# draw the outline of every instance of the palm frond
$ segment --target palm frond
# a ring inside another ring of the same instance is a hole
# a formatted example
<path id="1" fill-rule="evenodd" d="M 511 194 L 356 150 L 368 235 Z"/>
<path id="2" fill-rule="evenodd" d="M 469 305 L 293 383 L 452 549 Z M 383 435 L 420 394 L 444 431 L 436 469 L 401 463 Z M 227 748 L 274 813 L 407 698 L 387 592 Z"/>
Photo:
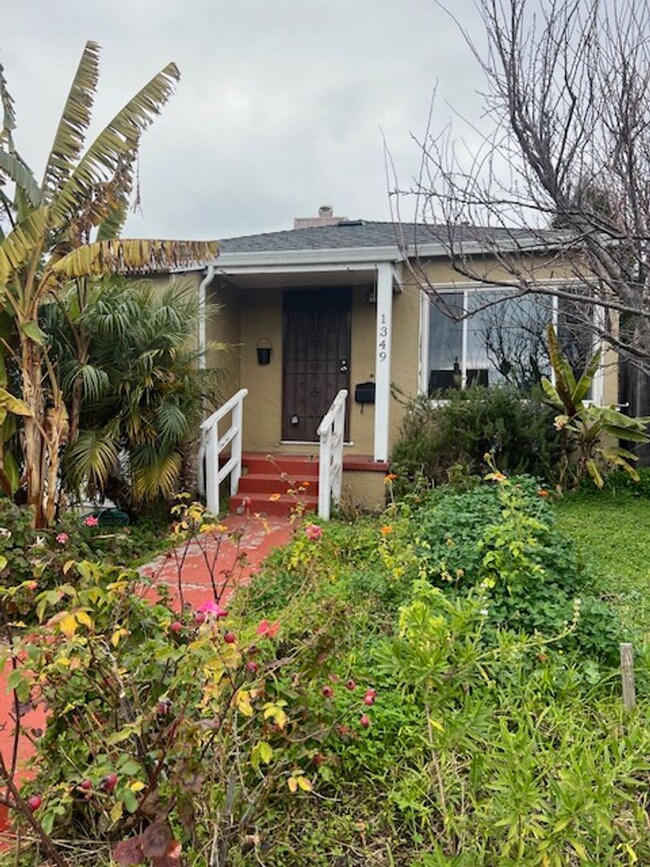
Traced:
<path id="1" fill-rule="evenodd" d="M 92 243 L 74 250 L 50 266 L 51 273 L 71 278 L 90 277 L 116 273 L 123 274 L 137 274 L 163 272 L 176 268 L 186 267 L 213 259 L 217 253 L 217 246 L 215 242 L 126 239 L 112 239 Z"/>
<path id="2" fill-rule="evenodd" d="M 107 394 L 110 387 L 110 381 L 107 372 L 90 364 L 85 364 L 70 371 L 63 381 L 64 388 L 72 390 L 75 382 L 80 378 L 83 386 L 83 400 L 89 402 L 94 402 L 100 400 L 103 396 Z"/>
<path id="3" fill-rule="evenodd" d="M 0 149 L 0 172 L 3 172 L 16 186 L 22 190 L 32 207 L 39 207 L 42 201 L 42 193 L 30 169 L 17 155 Z"/>
<path id="4" fill-rule="evenodd" d="M 4 140 L 11 144 L 11 139 L 12 133 L 15 128 L 15 115 L 13 99 L 9 94 L 2 64 L 0 64 L 0 105 L 2 108 L 2 126 L 0 129 L 0 145 Z"/>
<path id="5" fill-rule="evenodd" d="M 180 474 L 182 466 L 182 455 L 176 450 L 165 451 L 151 444 L 146 444 L 136 448 L 131 455 L 131 470 L 134 499 L 138 502 L 153 500 L 160 496 L 168 498 L 174 493 Z"/>
<path id="6" fill-rule="evenodd" d="M 84 49 L 69 93 L 65 103 L 49 156 L 47 160 L 42 185 L 48 200 L 67 182 L 74 170 L 83 148 L 86 134 L 91 118 L 91 113 L 99 75 L 99 46 L 94 42 L 88 41 Z"/>
<path id="7" fill-rule="evenodd" d="M 0 291 L 2 291 L 2 286 L 7 283 L 12 273 L 23 265 L 34 251 L 43 241 L 48 225 L 48 208 L 45 206 L 33 211 L 12 230 L 6 236 L 0 243 Z"/>
<path id="8" fill-rule="evenodd" d="M 166 401 L 160 404 L 156 410 L 156 416 L 161 444 L 165 447 L 177 446 L 190 434 L 190 426 L 188 415 L 184 409 L 174 402 Z"/>
<path id="9" fill-rule="evenodd" d="M 148 127 L 172 94 L 180 76 L 177 67 L 172 62 L 155 76 L 122 108 L 90 146 L 57 196 L 54 211 L 55 219 L 63 221 L 76 210 L 78 200 L 87 197 L 95 185 L 113 176 L 130 154 L 137 150 L 141 134 Z"/>
<path id="10" fill-rule="evenodd" d="M 82 430 L 77 440 L 67 448 L 64 456 L 63 467 L 64 478 L 67 485 L 76 492 L 86 487 L 92 490 L 103 490 L 110 475 L 118 465 L 118 451 L 117 444 L 113 437 L 101 430 Z"/>

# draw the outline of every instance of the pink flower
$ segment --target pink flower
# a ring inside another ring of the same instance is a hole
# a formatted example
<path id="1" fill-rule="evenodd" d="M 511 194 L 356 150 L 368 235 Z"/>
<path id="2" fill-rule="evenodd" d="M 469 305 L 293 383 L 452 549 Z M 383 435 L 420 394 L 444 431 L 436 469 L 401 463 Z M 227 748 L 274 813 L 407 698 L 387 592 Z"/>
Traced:
<path id="1" fill-rule="evenodd" d="M 64 545 L 65 544 L 69 541 L 69 535 L 64 532 L 60 532 L 56 537 L 56 541 L 60 544 Z"/>
<path id="2" fill-rule="evenodd" d="M 205 614 L 211 614 L 218 618 L 226 617 L 228 614 L 227 610 L 226 610 L 213 600 L 208 600 L 198 607 L 198 612 Z"/>
<path id="3" fill-rule="evenodd" d="M 305 534 L 307 538 L 311 541 L 316 541 L 321 539 L 323 534 L 323 529 L 319 526 L 314 524 L 310 524 L 305 527 Z"/>
<path id="4" fill-rule="evenodd" d="M 248 509 L 252 506 L 252 500 L 250 497 L 246 496 L 242 498 L 242 504 L 243 508 Z"/>
<path id="5" fill-rule="evenodd" d="M 97 517 L 93 516 L 95 515 L 91 515 L 87 517 L 86 517 L 83 522 L 86 526 L 90 527 L 94 527 L 98 525 L 99 522 Z"/>

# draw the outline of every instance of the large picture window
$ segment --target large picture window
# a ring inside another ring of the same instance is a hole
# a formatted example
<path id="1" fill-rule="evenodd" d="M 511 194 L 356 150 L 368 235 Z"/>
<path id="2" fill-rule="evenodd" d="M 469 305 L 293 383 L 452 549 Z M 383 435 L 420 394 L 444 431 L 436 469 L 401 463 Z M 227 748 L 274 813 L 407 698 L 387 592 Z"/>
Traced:
<path id="1" fill-rule="evenodd" d="M 539 383 L 541 377 L 551 375 L 545 331 L 549 323 L 554 323 L 562 346 L 572 367 L 577 371 L 583 369 L 594 350 L 593 334 L 586 324 L 584 306 L 570 300 L 544 295 L 516 296 L 514 290 L 499 288 L 492 289 L 471 287 L 462 290 L 441 292 L 436 300 L 428 300 L 428 331 L 425 387 L 430 397 L 438 397 L 448 389 L 475 385 L 490 386 L 509 383 L 525 390 Z"/>

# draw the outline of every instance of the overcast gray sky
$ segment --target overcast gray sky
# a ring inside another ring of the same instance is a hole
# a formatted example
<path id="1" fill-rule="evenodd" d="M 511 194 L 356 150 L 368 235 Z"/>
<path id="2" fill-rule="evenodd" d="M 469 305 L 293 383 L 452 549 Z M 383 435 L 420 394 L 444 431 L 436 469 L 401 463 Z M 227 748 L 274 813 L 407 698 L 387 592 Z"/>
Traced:
<path id="1" fill-rule="evenodd" d="M 143 213 L 131 216 L 126 230 L 136 237 L 216 238 L 292 227 L 293 217 L 313 215 L 321 204 L 333 204 L 336 213 L 352 218 L 389 219 L 381 131 L 386 137 L 404 187 L 418 170 L 418 152 L 409 135 L 424 131 L 432 90 L 439 81 L 435 124 L 441 126 L 452 113 L 445 100 L 472 118 L 479 113 L 482 78 L 455 25 L 432 0 L 155 0 L 1 0 L 0 59 L 19 114 L 15 142 L 39 176 L 81 51 L 87 38 L 102 45 L 102 73 L 94 116 L 99 127 L 150 77 L 172 59 L 183 75 L 178 90 L 145 136 L 141 153 Z M 455 14 L 475 32 L 478 25 L 473 0 L 449 0 Z"/>

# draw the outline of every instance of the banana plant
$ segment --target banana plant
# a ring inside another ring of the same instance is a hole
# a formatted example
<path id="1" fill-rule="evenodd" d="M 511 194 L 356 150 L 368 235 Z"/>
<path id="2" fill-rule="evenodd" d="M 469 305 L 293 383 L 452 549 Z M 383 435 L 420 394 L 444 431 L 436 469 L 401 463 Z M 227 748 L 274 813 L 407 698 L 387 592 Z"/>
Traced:
<path id="1" fill-rule="evenodd" d="M 69 436 L 69 411 L 39 318 L 42 305 L 55 299 L 71 283 L 114 273 L 129 274 L 149 273 L 212 260 L 217 254 L 216 244 L 210 242 L 125 239 L 120 237 L 133 190 L 135 164 L 142 135 L 171 96 L 180 76 L 176 65 L 170 62 L 128 101 L 88 147 L 86 141 L 99 75 L 99 45 L 88 41 L 81 57 L 39 182 L 15 146 L 16 114 L 0 65 L 0 213 L 6 229 L 0 228 L 0 308 L 13 318 L 14 341 L 1 340 L 19 371 L 20 394 L 16 396 L 24 405 L 21 436 L 23 481 L 37 527 L 54 521 L 59 487 L 60 454 Z"/>
<path id="2" fill-rule="evenodd" d="M 634 464 L 638 459 L 635 454 L 620 445 L 620 441 L 644 444 L 649 442 L 648 426 L 650 418 L 631 418 L 618 411 L 614 406 L 604 407 L 596 406 L 586 401 L 601 361 L 601 352 L 597 351 L 589 361 L 581 375 L 577 378 L 563 354 L 555 329 L 552 325 L 548 327 L 549 356 L 554 375 L 554 383 L 543 377 L 541 384 L 546 395 L 555 408 L 562 411 L 554 420 L 555 427 L 562 432 L 565 439 L 565 464 L 562 474 L 563 479 L 572 472 L 575 483 L 588 475 L 599 488 L 603 487 L 608 469 L 617 468 L 624 470 L 635 481 L 640 480 Z"/>

